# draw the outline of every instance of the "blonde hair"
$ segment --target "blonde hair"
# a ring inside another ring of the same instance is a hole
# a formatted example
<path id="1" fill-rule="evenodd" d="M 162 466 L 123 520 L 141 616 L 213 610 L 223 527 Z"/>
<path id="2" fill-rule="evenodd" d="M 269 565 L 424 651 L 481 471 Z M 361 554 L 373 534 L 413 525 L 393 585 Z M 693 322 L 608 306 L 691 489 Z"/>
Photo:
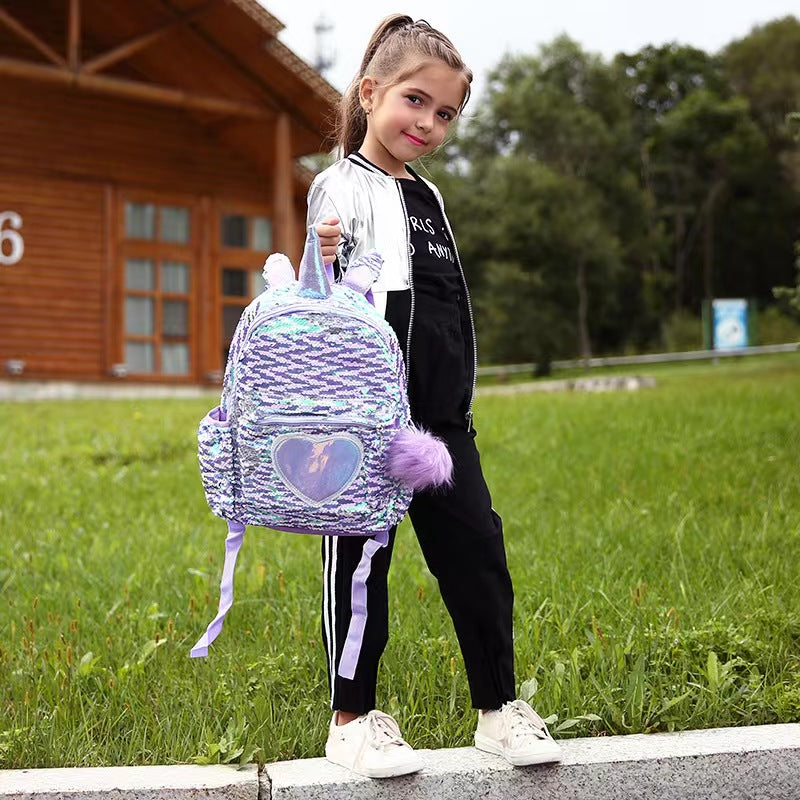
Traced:
<path id="1" fill-rule="evenodd" d="M 420 69 L 425 60 L 437 60 L 462 74 L 465 85 L 464 97 L 458 110 L 459 114 L 469 98 L 473 73 L 464 63 L 452 42 L 442 33 L 423 20 L 414 21 L 407 15 L 396 14 L 385 18 L 375 30 L 367 46 L 358 74 L 343 96 L 339 107 L 335 129 L 336 143 L 342 148 L 342 157 L 357 150 L 364 140 L 367 129 L 366 114 L 360 103 L 359 91 L 362 78 L 367 74 L 381 79 L 381 86 L 393 85 L 401 82 Z"/>

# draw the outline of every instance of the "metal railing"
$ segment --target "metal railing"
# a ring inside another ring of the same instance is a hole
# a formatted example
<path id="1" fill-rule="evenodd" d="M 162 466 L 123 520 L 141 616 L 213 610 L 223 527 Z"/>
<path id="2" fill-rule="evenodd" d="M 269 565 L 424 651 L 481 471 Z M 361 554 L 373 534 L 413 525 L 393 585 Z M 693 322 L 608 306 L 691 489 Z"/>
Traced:
<path id="1" fill-rule="evenodd" d="M 615 356 L 584 359 L 558 360 L 551 363 L 552 370 L 589 368 L 662 363 L 717 359 L 729 357 L 771 354 L 800 351 L 800 342 L 775 345 L 755 346 L 731 350 L 703 350 L 673 353 L 665 353 L 623 356 Z M 533 363 L 478 367 L 478 377 L 501 376 L 524 373 L 533 374 L 537 365 Z"/>

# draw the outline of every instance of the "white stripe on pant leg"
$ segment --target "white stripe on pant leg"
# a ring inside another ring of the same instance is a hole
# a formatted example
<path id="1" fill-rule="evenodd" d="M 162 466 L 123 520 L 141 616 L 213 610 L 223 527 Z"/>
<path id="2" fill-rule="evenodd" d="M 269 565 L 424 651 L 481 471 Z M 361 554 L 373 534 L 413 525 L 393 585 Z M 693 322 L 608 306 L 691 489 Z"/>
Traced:
<path id="1" fill-rule="evenodd" d="M 330 614 L 331 622 L 332 639 L 331 654 L 331 684 L 331 708 L 333 705 L 335 690 L 334 692 L 338 659 L 338 647 L 336 625 L 336 578 L 338 563 L 338 537 L 333 535 L 331 545 L 331 560 L 332 564 L 330 592 L 330 604 L 331 610 Z"/>
<path id="2" fill-rule="evenodd" d="M 328 676 L 331 672 L 331 640 L 330 625 L 328 619 L 328 571 L 330 568 L 330 547 L 327 536 L 322 536 L 322 626 L 325 636 L 325 656 L 328 660 Z"/>
<path id="3" fill-rule="evenodd" d="M 331 568 L 330 559 L 330 537 L 326 536 L 323 539 L 323 625 L 325 637 L 326 651 L 326 655 L 328 662 L 328 672 L 330 677 L 331 671 L 331 649 L 332 647 L 330 625 L 330 572 Z"/>
<path id="4" fill-rule="evenodd" d="M 323 621 L 327 644 L 328 665 L 331 694 L 330 698 L 331 708 L 333 705 L 334 695 L 335 667 L 337 659 L 337 650 L 335 616 L 335 585 L 337 561 L 337 544 L 336 537 L 326 536 L 324 540 L 323 587 Z"/>

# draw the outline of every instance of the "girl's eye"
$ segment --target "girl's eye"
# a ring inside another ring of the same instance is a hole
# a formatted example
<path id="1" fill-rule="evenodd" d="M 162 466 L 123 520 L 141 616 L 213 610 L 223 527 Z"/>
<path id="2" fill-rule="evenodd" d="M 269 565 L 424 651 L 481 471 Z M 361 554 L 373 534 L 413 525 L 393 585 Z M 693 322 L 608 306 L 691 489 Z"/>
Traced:
<path id="1" fill-rule="evenodd" d="M 422 99 L 416 95 L 407 95 L 407 98 L 412 104 L 421 106 L 423 103 Z M 439 111 L 438 114 L 443 120 L 448 122 L 453 120 L 453 116 L 450 112 L 444 111 Z"/>

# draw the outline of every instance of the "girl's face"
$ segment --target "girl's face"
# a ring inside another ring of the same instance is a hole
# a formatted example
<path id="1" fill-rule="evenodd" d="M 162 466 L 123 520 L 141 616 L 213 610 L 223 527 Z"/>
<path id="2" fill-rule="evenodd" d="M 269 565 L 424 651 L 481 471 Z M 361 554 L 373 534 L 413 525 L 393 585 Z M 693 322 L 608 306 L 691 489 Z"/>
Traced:
<path id="1" fill-rule="evenodd" d="M 367 133 L 359 151 L 368 159 L 396 177 L 408 177 L 404 164 L 431 152 L 442 143 L 449 126 L 456 117 L 465 92 L 465 83 L 462 73 L 441 62 L 431 62 L 398 84 L 383 87 L 369 75 L 361 80 L 360 93 L 361 106 L 367 111 Z"/>

